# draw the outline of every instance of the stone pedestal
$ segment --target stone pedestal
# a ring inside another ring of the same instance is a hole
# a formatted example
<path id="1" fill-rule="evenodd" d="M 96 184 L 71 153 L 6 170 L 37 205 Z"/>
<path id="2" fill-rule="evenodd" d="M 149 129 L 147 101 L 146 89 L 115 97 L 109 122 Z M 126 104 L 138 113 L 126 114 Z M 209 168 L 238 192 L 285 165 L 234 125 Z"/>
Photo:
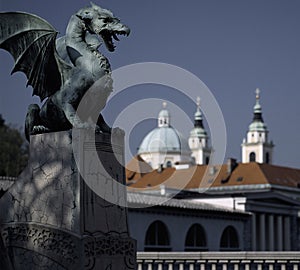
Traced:
<path id="1" fill-rule="evenodd" d="M 120 163 L 123 159 L 123 142 L 124 134 L 119 130 L 114 130 L 111 136 L 107 134 L 96 134 L 82 130 L 51 133 L 32 136 L 30 146 L 30 158 L 28 166 L 19 177 L 15 183 L 0 200 L 0 220 L 2 241 L 5 247 L 4 253 L 8 255 L 13 269 L 31 270 L 44 269 L 80 269 L 119 270 L 136 269 L 135 250 L 135 241 L 129 237 L 127 221 L 125 180 L 124 169 Z"/>

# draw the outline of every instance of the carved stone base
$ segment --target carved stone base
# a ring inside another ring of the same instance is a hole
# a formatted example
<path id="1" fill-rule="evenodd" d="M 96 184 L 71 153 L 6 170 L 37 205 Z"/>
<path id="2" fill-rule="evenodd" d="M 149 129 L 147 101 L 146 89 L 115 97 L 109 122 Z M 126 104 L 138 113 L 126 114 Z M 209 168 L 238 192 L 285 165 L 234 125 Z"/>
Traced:
<path id="1" fill-rule="evenodd" d="M 0 210 L 1 237 L 5 248 L 1 250 L 1 254 L 8 254 L 11 266 L 6 263 L 6 268 L 25 270 L 42 269 L 86 269 L 123 270 L 136 269 L 135 250 L 135 241 L 129 237 L 127 221 L 126 200 L 126 190 L 124 184 L 124 167 L 118 162 L 123 160 L 123 132 L 113 132 L 113 138 L 106 134 L 97 134 L 95 138 L 93 133 L 79 130 L 75 133 L 67 132 L 50 133 L 32 136 L 30 147 L 30 160 L 28 165 L 15 183 L 0 200 Z M 100 166 L 95 161 L 100 160 Z M 113 202 L 114 197 L 119 198 Z"/>

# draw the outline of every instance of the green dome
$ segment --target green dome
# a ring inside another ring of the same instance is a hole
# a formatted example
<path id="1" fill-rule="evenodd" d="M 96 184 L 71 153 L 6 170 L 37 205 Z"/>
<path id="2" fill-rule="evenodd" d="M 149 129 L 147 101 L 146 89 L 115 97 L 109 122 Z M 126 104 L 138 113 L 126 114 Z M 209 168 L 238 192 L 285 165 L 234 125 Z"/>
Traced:
<path id="1" fill-rule="evenodd" d="M 267 131 L 267 128 L 265 124 L 266 123 L 255 121 L 253 122 L 249 125 L 249 131 Z"/>
<path id="2" fill-rule="evenodd" d="M 205 138 L 207 137 L 207 133 L 204 128 L 200 127 L 196 127 L 192 129 L 190 133 L 191 138 L 192 137 Z"/>

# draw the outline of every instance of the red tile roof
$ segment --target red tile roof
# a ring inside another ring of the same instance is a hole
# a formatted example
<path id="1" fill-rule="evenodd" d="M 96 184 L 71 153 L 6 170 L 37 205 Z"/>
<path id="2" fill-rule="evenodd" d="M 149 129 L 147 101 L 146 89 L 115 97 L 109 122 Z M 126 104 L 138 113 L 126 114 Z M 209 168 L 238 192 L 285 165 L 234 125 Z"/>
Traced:
<path id="1" fill-rule="evenodd" d="M 252 163 L 239 163 L 234 170 L 230 174 L 227 170 L 227 165 L 214 166 L 214 169 L 210 168 L 206 165 L 196 165 L 186 169 L 165 168 L 162 172 L 156 170 L 142 175 L 138 175 L 134 178 L 134 182 L 130 180 L 131 175 L 127 173 L 127 182 L 129 187 L 139 189 L 144 188 L 157 189 L 162 185 L 168 188 L 181 189 L 190 189 L 214 187 L 244 186 L 247 185 L 261 185 L 265 184 L 286 186 L 297 188 L 300 183 L 300 169 L 289 168 L 267 164 Z"/>
<path id="2" fill-rule="evenodd" d="M 145 175 L 153 170 L 151 166 L 147 163 L 138 155 L 137 154 L 126 166 L 125 172 L 126 174 L 126 178 L 127 184 L 134 183 L 139 179 Z"/>

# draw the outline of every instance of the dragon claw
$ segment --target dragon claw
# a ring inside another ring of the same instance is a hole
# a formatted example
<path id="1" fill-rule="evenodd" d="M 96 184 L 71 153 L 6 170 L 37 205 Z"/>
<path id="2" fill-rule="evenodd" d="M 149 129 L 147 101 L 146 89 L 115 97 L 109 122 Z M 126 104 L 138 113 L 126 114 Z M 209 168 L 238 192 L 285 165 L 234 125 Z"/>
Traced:
<path id="1" fill-rule="evenodd" d="M 46 127 L 42 125 L 36 125 L 38 126 L 34 126 L 32 130 L 31 135 L 32 135 L 43 133 L 51 131 Z"/>

